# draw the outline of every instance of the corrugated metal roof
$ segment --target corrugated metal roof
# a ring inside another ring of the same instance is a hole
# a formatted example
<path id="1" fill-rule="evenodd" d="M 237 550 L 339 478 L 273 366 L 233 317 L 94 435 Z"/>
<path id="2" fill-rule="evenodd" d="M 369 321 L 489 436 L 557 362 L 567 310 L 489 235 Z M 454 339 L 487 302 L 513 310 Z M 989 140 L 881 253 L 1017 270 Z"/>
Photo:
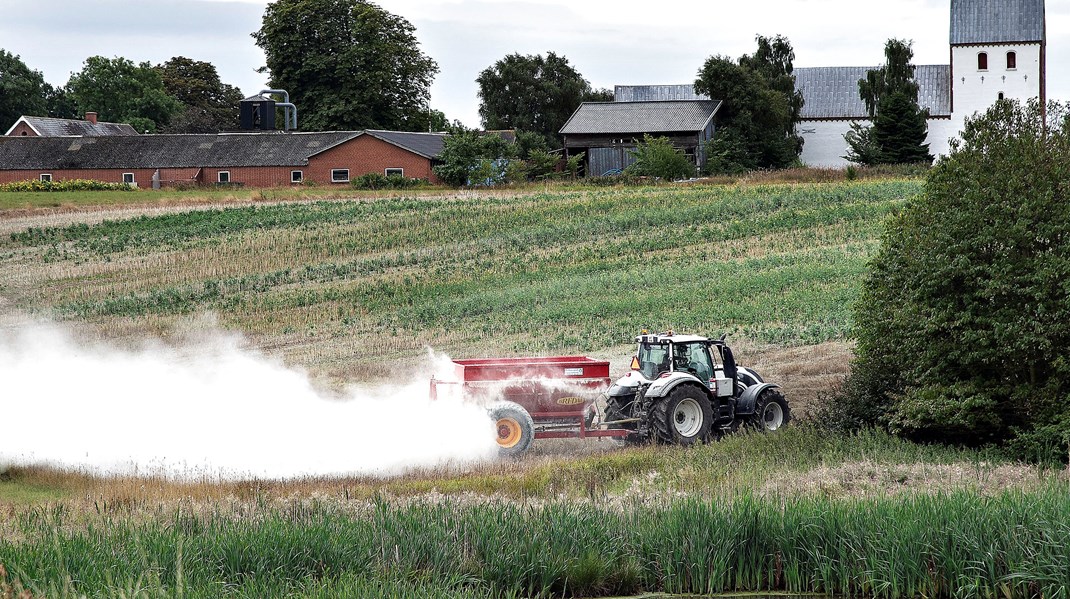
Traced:
<path id="1" fill-rule="evenodd" d="M 1039 42 L 1045 39 L 1045 0 L 951 0 L 950 43 L 954 45 L 967 44 L 1010 42 Z"/>
<path id="2" fill-rule="evenodd" d="M 560 134 L 594 134 L 598 133 L 621 134 L 685 132 L 702 131 L 719 106 L 720 100 L 682 100 L 675 101 L 631 102 L 586 102 L 581 105 L 562 128 Z"/>
<path id="3" fill-rule="evenodd" d="M 691 100 L 709 100 L 707 96 L 695 93 L 693 84 L 678 84 L 674 85 L 616 85 L 614 89 L 614 101 L 620 102 Z"/>
<path id="4" fill-rule="evenodd" d="M 804 102 L 801 117 L 810 119 L 835 118 L 861 119 L 869 117 L 865 105 L 859 95 L 858 81 L 865 78 L 867 71 L 878 67 L 811 67 L 793 69 L 796 80 L 796 89 L 802 91 Z M 951 116 L 950 84 L 950 65 L 918 65 L 915 71 L 915 77 L 919 85 L 919 106 L 929 109 L 930 116 Z"/>
<path id="5" fill-rule="evenodd" d="M 0 137 L 0 170 L 37 170 L 136 168 L 243 167 L 307 165 L 308 157 L 359 136 L 361 132 L 326 132 L 322 133 L 274 133 L 124 136 L 120 137 Z"/>
<path id="6" fill-rule="evenodd" d="M 138 135 L 137 131 L 129 124 L 122 123 L 100 122 L 94 123 L 85 120 L 32 116 L 23 116 L 10 128 L 9 133 L 20 122 L 24 122 L 31 126 L 41 136 L 121 136 Z"/>
<path id="7" fill-rule="evenodd" d="M 424 133 L 372 130 L 368 130 L 366 133 L 382 140 L 429 159 L 438 157 L 442 152 L 447 134 L 441 133 Z"/>

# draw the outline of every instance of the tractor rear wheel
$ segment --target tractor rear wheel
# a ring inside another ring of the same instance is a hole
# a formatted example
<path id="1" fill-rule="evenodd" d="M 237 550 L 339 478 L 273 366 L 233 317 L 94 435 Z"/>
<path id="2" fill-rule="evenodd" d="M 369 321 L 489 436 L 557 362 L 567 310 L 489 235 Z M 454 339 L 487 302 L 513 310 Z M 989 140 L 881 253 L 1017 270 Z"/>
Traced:
<path id="1" fill-rule="evenodd" d="M 534 439 L 535 433 L 533 420 L 529 413 L 520 405 L 510 401 L 501 401 L 490 406 L 488 412 L 491 418 L 495 423 L 499 455 L 503 456 L 512 457 L 520 455 L 529 449 Z"/>
<path id="2" fill-rule="evenodd" d="M 673 389 L 667 397 L 656 403 L 653 409 L 652 418 L 657 438 L 660 442 L 682 445 L 688 445 L 708 441 L 713 419 L 713 412 L 708 398 L 704 392 L 692 385 L 683 384 Z"/>
<path id="3" fill-rule="evenodd" d="M 761 393 L 756 402 L 754 415 L 751 422 L 754 428 L 763 432 L 770 432 L 775 431 L 787 425 L 791 418 L 790 408 L 784 396 L 777 389 L 767 389 Z"/>

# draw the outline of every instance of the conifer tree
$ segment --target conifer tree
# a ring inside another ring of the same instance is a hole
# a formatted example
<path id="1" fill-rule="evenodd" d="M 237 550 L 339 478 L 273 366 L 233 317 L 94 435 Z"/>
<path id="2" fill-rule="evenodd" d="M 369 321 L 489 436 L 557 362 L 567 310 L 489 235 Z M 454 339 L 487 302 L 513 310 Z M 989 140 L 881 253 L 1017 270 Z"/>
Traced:
<path id="1" fill-rule="evenodd" d="M 860 95 L 874 124 L 869 128 L 852 122 L 851 129 L 844 137 L 849 147 L 846 159 L 863 165 L 931 162 L 933 158 L 926 143 L 928 111 L 918 105 L 918 84 L 914 78 L 915 68 L 911 62 L 913 55 L 910 41 L 889 39 L 885 47 L 885 64 L 879 68 L 867 71 L 866 78 L 858 81 Z"/>

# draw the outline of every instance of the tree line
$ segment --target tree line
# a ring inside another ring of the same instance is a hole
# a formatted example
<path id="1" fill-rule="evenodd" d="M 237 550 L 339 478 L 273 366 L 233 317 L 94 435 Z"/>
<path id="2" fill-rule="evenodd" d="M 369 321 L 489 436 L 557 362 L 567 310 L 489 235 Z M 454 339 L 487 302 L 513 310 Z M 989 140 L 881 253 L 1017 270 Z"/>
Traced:
<path id="1" fill-rule="evenodd" d="M 288 90 L 299 106 L 303 131 L 379 129 L 410 131 L 464 131 L 463 125 L 430 106 L 430 87 L 440 67 L 421 50 L 412 23 L 366 0 L 276 0 L 267 5 L 260 30 L 250 34 L 267 58 L 260 72 L 269 75 L 269 87 Z M 92 110 L 104 121 L 131 123 L 138 131 L 169 133 L 204 133 L 236 128 L 241 91 L 221 81 L 213 64 L 179 56 L 157 65 L 121 58 L 89 57 L 64 87 L 53 87 L 14 55 L 0 48 L 0 124 L 13 123 L 21 114 L 76 118 Z M 804 102 L 793 77 L 794 51 L 787 37 L 758 37 L 755 52 L 737 58 L 710 56 L 696 73 L 695 91 L 723 102 L 715 117 L 717 133 L 707 149 L 710 172 L 733 172 L 798 165 L 803 141 L 796 128 Z M 612 91 L 594 88 L 566 58 L 552 51 L 542 55 L 508 54 L 477 75 L 479 111 L 483 128 L 516 130 L 524 143 L 520 157 L 561 148 L 558 132 L 582 101 L 612 101 Z M 861 164 L 931 160 L 923 143 L 926 114 L 918 108 L 909 43 L 889 40 L 886 65 L 868 74 L 859 89 L 875 125 L 866 129 L 857 124 L 847 138 L 851 148 L 848 158 Z"/>

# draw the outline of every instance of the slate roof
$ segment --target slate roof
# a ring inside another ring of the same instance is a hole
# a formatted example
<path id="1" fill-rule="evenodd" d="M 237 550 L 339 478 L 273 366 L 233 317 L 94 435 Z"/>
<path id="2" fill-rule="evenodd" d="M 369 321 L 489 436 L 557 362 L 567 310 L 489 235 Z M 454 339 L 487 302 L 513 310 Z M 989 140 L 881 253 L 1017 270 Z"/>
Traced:
<path id="1" fill-rule="evenodd" d="M 1045 40 L 1045 0 L 951 0 L 950 45 L 1009 42 L 1039 42 Z"/>
<path id="2" fill-rule="evenodd" d="M 324 133 L 275 133 L 125 136 L 119 137 L 0 137 L 0 170 L 151 168 L 291 166 L 307 165 L 309 157 L 359 136 L 361 132 L 328 132 Z"/>
<path id="3" fill-rule="evenodd" d="M 559 132 L 566 135 L 583 134 L 623 134 L 649 132 L 667 133 L 672 132 L 697 132 L 704 129 L 720 106 L 720 100 L 683 100 L 677 101 L 627 102 L 583 102 Z"/>
<path id="4" fill-rule="evenodd" d="M 424 133 L 372 130 L 367 130 L 365 133 L 428 159 L 437 158 L 442 152 L 447 134 L 441 133 Z"/>
<path id="5" fill-rule="evenodd" d="M 56 136 L 125 136 L 138 135 L 138 133 L 131 125 L 123 123 L 100 122 L 94 123 L 86 120 L 31 116 L 23 116 L 7 131 L 8 135 L 20 122 L 25 122 L 41 136 L 51 137 Z"/>
<path id="6" fill-rule="evenodd" d="M 869 118 L 865 105 L 859 96 L 858 81 L 865 78 L 866 71 L 878 67 L 811 67 L 794 69 L 797 90 L 802 90 L 804 101 L 801 117 L 805 119 L 858 119 Z M 951 116 L 950 65 L 917 65 L 915 77 L 919 85 L 919 106 L 929 109 L 930 116 Z"/>

